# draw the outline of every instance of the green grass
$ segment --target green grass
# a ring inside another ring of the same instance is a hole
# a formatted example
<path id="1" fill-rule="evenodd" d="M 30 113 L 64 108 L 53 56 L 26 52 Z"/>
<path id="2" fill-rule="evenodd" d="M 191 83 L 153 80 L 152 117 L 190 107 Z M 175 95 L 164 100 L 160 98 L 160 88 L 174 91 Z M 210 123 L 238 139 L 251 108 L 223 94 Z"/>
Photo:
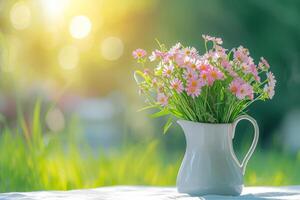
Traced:
<path id="1" fill-rule="evenodd" d="M 62 145 L 59 141 L 52 141 L 51 143 L 40 148 L 33 147 L 29 148 L 23 137 L 17 135 L 13 135 L 7 130 L 1 135 L 0 142 L 0 161 L 0 178 L 1 182 L 0 187 L 0 192 L 9 191 L 52 190 L 62 190 L 78 188 L 87 188 L 107 185 L 126 184 L 161 185 L 170 185 L 174 184 L 179 161 L 175 162 L 173 160 L 169 162 L 164 161 L 164 156 L 157 150 L 158 146 L 157 142 L 151 142 L 146 147 L 141 145 L 128 147 L 112 153 L 107 157 L 103 152 L 99 151 L 99 155 L 88 154 L 79 152 L 75 142 L 66 146 Z"/>
<path id="2" fill-rule="evenodd" d="M 88 145 L 82 145 L 82 138 L 78 137 L 80 130 L 79 122 L 75 120 L 71 120 L 65 130 L 61 133 L 54 133 L 42 134 L 43 130 L 40 107 L 40 103 L 36 103 L 31 123 L 28 125 L 20 115 L 19 118 L 19 128 L 3 128 L 0 137 L 0 192 L 17 191 L 48 190 L 63 190 L 81 188 L 89 188 L 110 185 L 156 185 L 160 186 L 169 185 L 175 185 L 176 176 L 184 152 L 170 152 L 166 150 L 155 140 L 147 142 L 147 145 L 143 144 L 127 144 L 114 151 L 110 151 L 108 156 L 99 146 L 99 151 L 95 153 L 91 151 Z M 245 181 L 246 185 L 280 185 L 299 184 L 300 180 L 300 156 L 293 156 L 275 152 L 265 152 L 257 151 L 249 163 L 245 177 Z"/>

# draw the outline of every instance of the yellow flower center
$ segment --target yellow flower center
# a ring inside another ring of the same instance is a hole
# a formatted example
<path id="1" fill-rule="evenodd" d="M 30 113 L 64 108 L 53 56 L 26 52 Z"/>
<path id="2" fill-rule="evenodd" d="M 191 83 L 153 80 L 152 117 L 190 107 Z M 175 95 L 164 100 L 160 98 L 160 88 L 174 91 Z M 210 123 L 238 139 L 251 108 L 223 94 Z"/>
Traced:
<path id="1" fill-rule="evenodd" d="M 236 86 L 232 86 L 231 88 L 231 92 L 236 93 L 237 91 L 237 87 Z"/>
<path id="2" fill-rule="evenodd" d="M 215 80 L 217 77 L 217 73 L 214 71 L 213 72 L 212 70 L 211 75 Z"/>
<path id="3" fill-rule="evenodd" d="M 196 81 L 192 81 L 191 84 L 192 87 L 196 87 L 197 86 L 197 82 Z"/>
<path id="4" fill-rule="evenodd" d="M 205 65 L 201 65 L 200 69 L 202 70 L 206 70 L 207 67 Z"/>

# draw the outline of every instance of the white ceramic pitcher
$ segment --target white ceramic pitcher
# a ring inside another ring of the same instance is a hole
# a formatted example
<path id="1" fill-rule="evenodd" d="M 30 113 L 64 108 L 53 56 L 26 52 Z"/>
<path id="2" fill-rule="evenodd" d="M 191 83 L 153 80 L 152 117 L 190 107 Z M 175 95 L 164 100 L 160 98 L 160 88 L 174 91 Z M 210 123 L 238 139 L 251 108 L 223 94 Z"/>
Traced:
<path id="1" fill-rule="evenodd" d="M 186 193 L 193 195 L 217 194 L 220 195 L 238 195 L 242 192 L 243 186 L 243 176 L 245 172 L 246 166 L 257 144 L 259 135 L 259 129 L 257 123 L 252 117 L 245 115 L 239 117 L 231 124 L 218 124 L 200 123 L 183 120 L 178 120 L 185 134 L 187 147 L 177 178 L 177 188 L 179 192 Z M 250 121 L 254 127 L 254 138 L 251 146 L 241 164 L 239 162 L 234 152 L 232 142 L 235 133 L 235 129 L 239 121 L 244 119 Z"/>

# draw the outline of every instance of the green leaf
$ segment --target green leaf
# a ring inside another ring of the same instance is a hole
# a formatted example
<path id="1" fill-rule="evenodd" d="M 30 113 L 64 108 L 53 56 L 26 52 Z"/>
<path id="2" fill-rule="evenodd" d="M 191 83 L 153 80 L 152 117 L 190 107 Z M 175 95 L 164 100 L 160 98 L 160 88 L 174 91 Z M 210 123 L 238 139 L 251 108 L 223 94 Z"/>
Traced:
<path id="1" fill-rule="evenodd" d="M 159 106 L 157 105 L 148 105 L 150 106 L 146 106 L 137 110 L 137 112 L 139 112 L 153 108 L 157 108 Z"/>
<path id="2" fill-rule="evenodd" d="M 33 130 L 32 131 L 32 135 L 34 143 L 39 147 L 42 145 L 42 134 L 41 117 L 41 102 L 40 98 L 38 98 L 35 104 L 33 113 L 32 126 Z"/>
<path id="3" fill-rule="evenodd" d="M 138 70 L 134 71 L 134 78 L 137 84 L 139 84 L 141 80 L 139 80 L 139 77 L 142 77 L 145 81 L 146 78 L 143 72 L 142 72 Z"/>
<path id="4" fill-rule="evenodd" d="M 161 110 L 149 116 L 152 118 L 156 118 L 164 116 L 170 114 L 170 112 L 168 110 L 164 109 L 165 110 Z"/>
<path id="5" fill-rule="evenodd" d="M 172 121 L 172 117 L 169 117 L 163 128 L 163 132 L 165 135 L 173 123 Z"/>

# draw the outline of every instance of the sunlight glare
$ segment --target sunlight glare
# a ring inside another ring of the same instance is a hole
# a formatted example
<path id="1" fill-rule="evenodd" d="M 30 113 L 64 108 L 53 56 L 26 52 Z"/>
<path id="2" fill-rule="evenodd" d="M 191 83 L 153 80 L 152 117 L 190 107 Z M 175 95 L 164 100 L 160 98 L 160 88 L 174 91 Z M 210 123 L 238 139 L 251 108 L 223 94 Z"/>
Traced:
<path id="1" fill-rule="evenodd" d="M 119 59 L 122 56 L 124 47 L 123 43 L 121 39 L 117 37 L 108 37 L 102 41 L 101 48 L 101 53 L 103 57 L 107 60 L 111 60 L 111 61 Z"/>
<path id="2" fill-rule="evenodd" d="M 92 26 L 90 19 L 87 17 L 82 15 L 80 16 L 76 16 L 72 18 L 69 29 L 70 33 L 71 34 L 73 38 L 80 39 L 84 38 L 88 36 L 91 30 Z"/>
<path id="3" fill-rule="evenodd" d="M 27 4 L 21 1 L 14 4 L 10 12 L 10 19 L 12 24 L 14 28 L 18 30 L 22 30 L 26 28 L 30 25 L 31 19 L 31 13 L 29 8 Z"/>
<path id="4" fill-rule="evenodd" d="M 69 70 L 73 69 L 78 65 L 79 59 L 79 52 L 77 47 L 73 45 L 68 45 L 70 46 L 66 46 L 60 50 L 58 58 L 60 66 L 64 69 Z"/>
<path id="5" fill-rule="evenodd" d="M 59 16 L 63 15 L 64 11 L 67 6 L 69 2 L 69 0 L 42 0 L 42 5 L 44 9 L 46 14 L 48 17 L 53 19 L 54 18 L 61 17 Z"/>

